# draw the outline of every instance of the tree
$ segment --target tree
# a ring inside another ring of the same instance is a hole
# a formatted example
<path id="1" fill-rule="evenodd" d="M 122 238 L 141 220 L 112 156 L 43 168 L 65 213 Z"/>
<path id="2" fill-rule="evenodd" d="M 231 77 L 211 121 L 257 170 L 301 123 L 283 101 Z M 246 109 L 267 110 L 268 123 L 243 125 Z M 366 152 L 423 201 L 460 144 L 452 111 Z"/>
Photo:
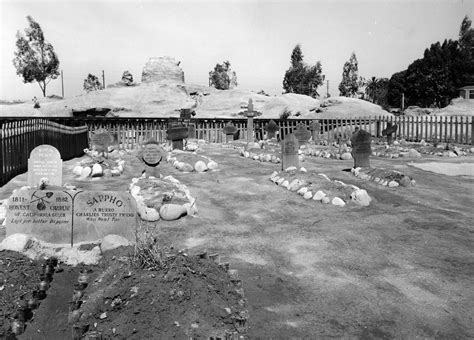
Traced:
<path id="1" fill-rule="evenodd" d="M 322 85 L 324 81 L 324 75 L 322 75 L 322 66 L 320 61 L 317 61 L 315 65 L 308 65 L 303 62 L 303 56 L 300 45 L 298 43 L 293 50 L 290 59 L 291 66 L 285 73 L 283 84 L 284 93 L 296 93 L 310 96 L 314 98 L 319 97 L 319 95 L 317 91 L 318 87 Z"/>
<path id="2" fill-rule="evenodd" d="M 379 79 L 374 76 L 373 76 L 367 81 L 365 91 L 368 99 L 373 103 L 375 103 L 377 89 L 379 84 Z"/>
<path id="3" fill-rule="evenodd" d="M 345 63 L 343 67 L 342 80 L 338 87 L 340 92 L 340 96 L 355 97 L 359 90 L 359 88 L 363 83 L 363 79 L 358 77 L 358 62 L 355 53 L 353 52 L 350 58 L 350 60 Z"/>
<path id="4" fill-rule="evenodd" d="M 89 73 L 86 79 L 84 79 L 83 88 L 86 92 L 97 91 L 95 90 L 100 90 L 103 88 L 102 84 L 97 76 L 90 74 Z"/>
<path id="5" fill-rule="evenodd" d="M 210 86 L 214 86 L 217 89 L 223 90 L 227 90 L 235 87 L 238 85 L 237 80 L 236 72 L 231 69 L 231 65 L 229 61 L 226 61 L 221 64 L 216 64 L 213 71 L 209 71 L 209 82 Z"/>
<path id="6" fill-rule="evenodd" d="M 52 45 L 45 40 L 43 32 L 40 26 L 31 16 L 26 16 L 30 27 L 25 29 L 26 37 L 18 31 L 16 37 L 17 38 L 16 45 L 17 49 L 14 54 L 13 63 L 19 76 L 23 78 L 24 83 L 30 83 L 36 81 L 39 85 L 44 96 L 46 96 L 46 87 L 52 79 L 56 79 L 59 75 L 58 66 L 59 68 L 59 61 Z"/>

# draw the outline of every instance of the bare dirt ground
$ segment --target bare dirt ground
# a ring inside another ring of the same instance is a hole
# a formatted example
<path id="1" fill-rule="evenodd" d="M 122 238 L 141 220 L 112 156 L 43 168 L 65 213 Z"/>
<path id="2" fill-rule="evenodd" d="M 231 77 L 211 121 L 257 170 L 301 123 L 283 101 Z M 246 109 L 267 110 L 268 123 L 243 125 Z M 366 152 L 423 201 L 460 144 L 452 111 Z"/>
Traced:
<path id="1" fill-rule="evenodd" d="M 392 168 L 416 179 L 417 186 L 390 188 L 363 181 L 342 170 L 352 167 L 353 162 L 308 157 L 302 165 L 309 171 L 320 173 L 367 190 L 373 199 L 369 207 L 350 205 L 338 207 L 308 200 L 272 183 L 268 178 L 273 171 L 280 169 L 280 164 L 262 163 L 241 157 L 238 151 L 210 144 L 202 153 L 219 163 L 219 171 L 204 173 L 181 173 L 169 164 L 159 165 L 162 175 L 171 174 L 187 185 L 197 200 L 199 216 L 171 222 L 158 221 L 154 233 L 160 243 L 186 249 L 194 253 L 204 250 L 220 254 L 221 260 L 230 262 L 231 268 L 238 269 L 247 300 L 249 314 L 248 333 L 249 338 L 329 337 L 382 338 L 474 338 L 474 230 L 473 217 L 474 178 L 446 176 L 410 166 L 409 162 L 421 163 L 441 161 L 439 158 L 403 159 L 371 158 L 372 167 Z M 124 177 L 85 182 L 73 179 L 69 173 L 76 161 L 64 162 L 64 181 L 85 189 L 127 190 L 131 177 L 138 177 L 144 167 L 135 158 L 129 158 Z M 26 175 L 20 175 L 0 189 L 0 199 L 7 198 L 13 189 L 26 184 Z M 443 160 L 442 162 L 474 162 L 474 156 Z M 0 233 L 0 241 L 4 236 L 4 228 Z"/>

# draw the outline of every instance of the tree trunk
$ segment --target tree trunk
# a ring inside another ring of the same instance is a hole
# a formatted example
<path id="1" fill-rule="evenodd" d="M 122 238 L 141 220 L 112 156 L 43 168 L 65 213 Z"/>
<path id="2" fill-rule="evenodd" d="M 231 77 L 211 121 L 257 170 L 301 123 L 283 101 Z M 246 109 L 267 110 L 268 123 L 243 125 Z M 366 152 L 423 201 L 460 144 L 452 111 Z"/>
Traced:
<path id="1" fill-rule="evenodd" d="M 46 83 L 47 82 L 43 81 L 43 88 L 42 86 L 43 97 L 46 97 Z"/>

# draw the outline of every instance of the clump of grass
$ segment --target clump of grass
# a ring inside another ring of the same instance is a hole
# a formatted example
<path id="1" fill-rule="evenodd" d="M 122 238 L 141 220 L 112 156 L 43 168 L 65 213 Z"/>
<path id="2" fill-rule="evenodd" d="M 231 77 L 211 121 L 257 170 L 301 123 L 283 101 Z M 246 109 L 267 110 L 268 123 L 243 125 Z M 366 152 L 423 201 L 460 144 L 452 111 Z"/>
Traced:
<path id="1" fill-rule="evenodd" d="M 166 267 L 166 260 L 170 250 L 165 247 L 159 247 L 158 243 L 156 238 L 152 236 L 150 232 L 145 232 L 144 236 L 140 238 L 137 235 L 136 243 L 133 250 L 129 255 L 129 259 L 132 266 L 147 270 L 159 270 Z"/>

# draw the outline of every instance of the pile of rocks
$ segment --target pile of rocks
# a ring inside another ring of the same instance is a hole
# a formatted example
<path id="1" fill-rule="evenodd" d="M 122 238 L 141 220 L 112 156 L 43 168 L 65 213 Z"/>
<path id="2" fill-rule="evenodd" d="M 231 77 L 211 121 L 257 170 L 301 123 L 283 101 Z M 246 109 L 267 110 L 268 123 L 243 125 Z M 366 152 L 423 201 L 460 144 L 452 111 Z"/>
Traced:
<path id="1" fill-rule="evenodd" d="M 187 187 L 171 176 L 157 178 L 152 176 L 148 177 L 144 175 L 139 178 L 133 178 L 129 189 L 137 204 L 137 212 L 142 220 L 153 222 L 161 219 L 167 221 L 175 220 L 187 215 L 193 216 L 197 214 L 196 199 L 192 197 Z"/>
<path id="2" fill-rule="evenodd" d="M 469 153 L 474 153 L 474 148 L 463 147 L 441 143 L 438 144 L 428 143 L 423 140 L 419 143 L 411 142 L 407 142 L 403 139 L 394 141 L 392 145 L 387 145 L 384 141 L 380 140 L 374 145 L 372 155 L 377 157 L 394 158 L 402 157 L 413 158 L 419 158 L 423 155 L 428 155 L 442 157 L 449 157 L 451 158 L 465 156 Z"/>
<path id="3" fill-rule="evenodd" d="M 87 156 L 77 164 L 76 164 L 72 170 L 73 174 L 81 179 L 96 177 L 106 177 L 119 176 L 123 173 L 125 161 L 122 158 L 127 152 L 115 150 L 108 154 L 107 158 L 98 154 L 98 152 L 85 149 L 84 151 Z"/>
<path id="4" fill-rule="evenodd" d="M 377 168 L 353 168 L 351 171 L 353 175 L 363 180 L 371 181 L 377 184 L 394 188 L 400 186 L 407 187 L 416 185 L 416 181 L 408 176 L 403 174 L 400 171 Z"/>
<path id="5" fill-rule="evenodd" d="M 167 161 L 171 164 L 177 169 L 184 172 L 192 172 L 194 171 L 200 173 L 210 170 L 214 170 L 218 169 L 218 163 L 214 161 L 208 157 L 201 155 L 197 155 L 195 152 L 193 153 L 184 152 L 179 150 L 176 150 L 171 153 L 167 155 Z"/>
<path id="6" fill-rule="evenodd" d="M 366 191 L 355 186 L 338 181 L 329 179 L 325 174 L 309 174 L 303 167 L 299 171 L 293 167 L 281 172 L 274 171 L 269 179 L 276 184 L 298 194 L 307 200 L 311 199 L 324 204 L 332 204 L 336 206 L 344 206 L 351 201 L 359 205 L 368 206 L 372 200 Z"/>

